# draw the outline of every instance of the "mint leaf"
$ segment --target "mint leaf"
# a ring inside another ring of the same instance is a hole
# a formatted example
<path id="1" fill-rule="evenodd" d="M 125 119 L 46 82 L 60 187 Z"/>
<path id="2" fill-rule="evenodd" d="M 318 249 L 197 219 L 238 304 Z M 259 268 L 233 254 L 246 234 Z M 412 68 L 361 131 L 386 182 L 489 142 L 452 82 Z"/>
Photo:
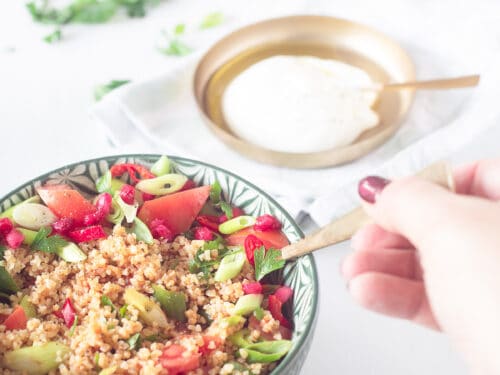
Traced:
<path id="1" fill-rule="evenodd" d="M 62 33 L 60 28 L 56 28 L 53 32 L 47 35 L 43 38 L 44 41 L 50 44 L 54 43 L 61 40 L 62 38 Z"/>
<path id="2" fill-rule="evenodd" d="M 254 251 L 255 269 L 255 276 L 258 281 L 268 274 L 276 270 L 283 268 L 285 264 L 285 260 L 281 259 L 281 252 L 282 251 L 270 248 L 267 253 L 263 245 L 259 248 Z"/>
<path id="3" fill-rule="evenodd" d="M 50 227 L 42 227 L 38 232 L 32 244 L 31 245 L 31 249 L 45 252 L 50 253 L 56 253 L 70 243 L 62 237 L 58 235 L 48 237 L 52 231 Z"/>
<path id="4" fill-rule="evenodd" d="M 100 85 L 94 88 L 94 97 L 96 101 L 100 101 L 103 97 L 113 90 L 130 82 L 130 80 L 112 80 L 106 84 Z"/>
<path id="5" fill-rule="evenodd" d="M 218 26 L 224 22 L 224 17 L 222 13 L 218 12 L 214 12 L 214 13 L 209 14 L 204 18 L 200 24 L 200 29 L 206 29 Z"/>

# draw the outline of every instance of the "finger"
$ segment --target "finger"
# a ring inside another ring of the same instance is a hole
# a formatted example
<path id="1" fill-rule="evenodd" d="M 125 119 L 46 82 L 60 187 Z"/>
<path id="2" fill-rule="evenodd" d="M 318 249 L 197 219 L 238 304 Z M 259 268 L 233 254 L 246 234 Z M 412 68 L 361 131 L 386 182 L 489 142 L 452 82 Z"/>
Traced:
<path id="1" fill-rule="evenodd" d="M 492 200 L 500 200 L 500 159 L 494 160 L 484 160 L 464 165 L 455 169 L 454 173 L 454 177 L 457 193 L 461 194 L 474 195 Z"/>
<path id="2" fill-rule="evenodd" d="M 407 239 L 400 235 L 386 231 L 378 225 L 373 223 L 374 224 L 368 224 L 361 228 L 351 239 L 351 247 L 357 251 L 378 250 L 388 248 L 409 249 L 413 248 L 412 244 Z"/>
<path id="3" fill-rule="evenodd" d="M 384 249 L 384 251 L 368 251 L 354 252 L 347 257 L 342 264 L 341 271 L 343 276 L 346 280 L 350 280 L 361 274 L 369 272 L 375 272 L 382 273 L 414 280 L 421 280 L 422 275 L 417 256 L 415 251 L 411 250 L 393 249 Z"/>
<path id="4" fill-rule="evenodd" d="M 361 274 L 350 281 L 349 286 L 350 295 L 362 306 L 373 311 L 390 316 L 409 320 L 433 329 L 439 330 L 439 326 L 431 310 L 425 291 L 423 283 L 419 281 L 410 280 L 390 275 L 382 274 L 373 272 Z"/>

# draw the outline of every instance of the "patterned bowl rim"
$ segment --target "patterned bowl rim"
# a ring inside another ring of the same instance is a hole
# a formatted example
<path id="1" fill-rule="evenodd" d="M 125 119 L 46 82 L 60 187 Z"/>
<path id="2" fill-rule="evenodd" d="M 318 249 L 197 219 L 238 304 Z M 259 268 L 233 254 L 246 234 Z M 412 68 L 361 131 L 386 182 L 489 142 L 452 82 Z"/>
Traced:
<path id="1" fill-rule="evenodd" d="M 314 258 L 312 254 L 305 255 L 310 262 L 313 282 L 312 313 L 307 322 L 306 327 L 303 333 L 298 339 L 292 349 L 270 374 L 279 374 L 286 366 L 300 351 L 302 346 L 308 337 L 313 334 L 315 324 L 317 316 L 319 289 L 317 270 Z M 13 189 L 9 192 L 0 198 L 0 202 L 4 201 L 21 190 L 30 186 L 33 182 L 38 180 L 42 181 L 48 178 L 52 174 L 57 173 L 66 169 L 75 167 L 81 164 L 87 165 L 94 162 L 107 161 L 122 158 L 136 158 L 140 159 L 159 158 L 162 154 L 146 154 L 141 153 L 137 154 L 123 154 L 109 155 L 70 163 L 42 174 Z M 197 164 L 216 170 L 243 182 L 259 193 L 280 210 L 300 236 L 304 238 L 304 233 L 292 217 L 274 198 L 257 186 L 244 178 L 239 176 L 232 172 L 214 165 L 193 159 L 170 155 L 166 155 L 172 160 Z"/>

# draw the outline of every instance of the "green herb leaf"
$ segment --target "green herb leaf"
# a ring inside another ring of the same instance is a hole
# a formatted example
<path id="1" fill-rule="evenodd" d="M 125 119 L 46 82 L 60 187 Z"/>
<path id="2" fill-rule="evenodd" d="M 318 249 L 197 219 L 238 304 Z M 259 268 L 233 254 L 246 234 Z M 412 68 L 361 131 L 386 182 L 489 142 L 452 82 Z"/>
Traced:
<path id="1" fill-rule="evenodd" d="M 224 201 L 220 201 L 219 205 L 222 211 L 223 211 L 227 218 L 229 220 L 233 218 L 233 213 L 232 206 L 228 203 Z"/>
<path id="2" fill-rule="evenodd" d="M 105 295 L 102 295 L 100 301 L 102 306 L 109 306 L 111 307 L 111 311 L 114 311 L 116 308 L 109 297 Z"/>
<path id="3" fill-rule="evenodd" d="M 124 304 L 119 310 L 118 315 L 119 313 L 120 318 L 124 318 L 126 316 L 127 310 L 128 305 L 126 304 Z"/>
<path id="4" fill-rule="evenodd" d="M 56 28 L 53 32 L 47 35 L 43 38 L 44 41 L 50 44 L 54 43 L 61 40 L 62 38 L 62 33 L 60 28 Z"/>
<path id="5" fill-rule="evenodd" d="M 270 248 L 266 253 L 264 246 L 259 247 L 261 248 L 255 250 L 254 254 L 255 260 L 255 276 L 257 280 L 261 280 L 264 276 L 276 270 L 283 268 L 285 264 L 285 260 L 281 259 L 281 252 L 282 251 Z"/>
<path id="6" fill-rule="evenodd" d="M 11 294 L 16 292 L 19 291 L 19 288 L 10 274 L 5 268 L 5 267 L 0 265 L 0 292 L 6 293 L 7 294 Z"/>
<path id="7" fill-rule="evenodd" d="M 209 14 L 204 18 L 200 24 L 200 28 L 202 29 L 206 29 L 218 26 L 224 22 L 224 17 L 222 13 L 218 12 L 214 12 Z"/>
<path id="8" fill-rule="evenodd" d="M 141 341 L 141 337 L 139 333 L 136 333 L 127 340 L 128 345 L 129 345 L 131 350 L 137 350 L 140 346 L 142 339 Z"/>
<path id="9" fill-rule="evenodd" d="M 42 227 L 38 232 L 32 244 L 31 245 L 31 249 L 45 252 L 50 253 L 59 253 L 63 248 L 70 243 L 62 237 L 58 235 L 48 237 L 52 232 L 51 228 L 47 227 Z"/>
<path id="10" fill-rule="evenodd" d="M 258 307 L 253 313 L 256 319 L 260 321 L 261 320 L 263 319 L 264 315 L 264 309 L 263 311 L 262 307 Z"/>
<path id="11" fill-rule="evenodd" d="M 74 15 L 71 19 L 72 22 L 89 23 L 95 24 L 98 23 L 104 23 L 111 19 L 111 17 L 117 12 L 117 3 L 113 0 L 75 0 L 70 6 Z"/>
<path id="12" fill-rule="evenodd" d="M 59 9 L 50 8 L 47 1 L 43 2 L 38 7 L 37 2 L 33 1 L 26 4 L 27 8 L 31 15 L 34 21 L 42 23 L 53 24 L 57 24 L 59 25 L 67 23 L 73 18 L 74 14 L 73 9 L 69 6 Z"/>
<path id="13" fill-rule="evenodd" d="M 95 353 L 94 359 L 94 363 L 97 368 L 99 368 L 99 361 L 100 355 L 99 353 Z"/>
<path id="14" fill-rule="evenodd" d="M 7 250 L 6 246 L 0 244 L 0 260 L 2 260 L 4 256 L 5 251 Z"/>
<path id="15" fill-rule="evenodd" d="M 111 189 L 112 176 L 110 171 L 108 169 L 108 171 L 96 180 L 96 188 L 97 192 L 102 193 L 107 192 L 109 193 Z"/>
<path id="16" fill-rule="evenodd" d="M 103 97 L 113 90 L 130 82 L 130 80 L 112 80 L 106 84 L 97 86 L 94 90 L 94 97 L 96 101 L 100 101 Z"/>
<path id="17" fill-rule="evenodd" d="M 78 317 L 76 314 L 72 325 L 68 334 L 71 337 L 74 333 L 75 330 L 78 323 Z"/>
<path id="18" fill-rule="evenodd" d="M 182 41 L 180 39 L 174 38 L 175 39 L 171 39 L 167 47 L 159 50 L 166 55 L 173 56 L 185 56 L 191 53 L 192 52 L 192 48 L 190 47 Z"/>
<path id="19" fill-rule="evenodd" d="M 184 34 L 186 26 L 184 25 L 186 24 L 179 24 L 175 26 L 174 30 L 174 34 L 177 36 Z"/>
<path id="20" fill-rule="evenodd" d="M 210 201 L 215 205 L 217 205 L 221 200 L 222 189 L 220 183 L 217 181 L 216 181 L 211 185 L 210 196 Z"/>

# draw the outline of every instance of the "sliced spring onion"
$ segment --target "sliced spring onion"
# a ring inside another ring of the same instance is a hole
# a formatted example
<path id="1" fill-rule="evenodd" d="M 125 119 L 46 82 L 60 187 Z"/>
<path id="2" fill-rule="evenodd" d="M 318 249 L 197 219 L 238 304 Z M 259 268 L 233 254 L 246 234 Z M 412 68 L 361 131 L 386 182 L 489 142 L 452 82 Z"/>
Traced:
<path id="1" fill-rule="evenodd" d="M 31 318 L 35 318 L 37 315 L 36 308 L 34 304 L 29 301 L 28 296 L 24 295 L 19 303 L 19 304 L 23 309 L 27 318 L 29 319 Z"/>
<path id="2" fill-rule="evenodd" d="M 68 262 L 74 263 L 85 260 L 88 256 L 74 243 L 70 242 L 65 246 L 57 249 L 56 254 L 64 260 Z"/>
<path id="3" fill-rule="evenodd" d="M 185 312 L 186 310 L 186 299 L 185 294 L 181 292 L 168 291 L 160 285 L 152 285 L 154 292 L 154 297 L 160 304 L 163 309 L 167 314 L 167 317 L 171 318 L 178 321 L 185 322 L 186 320 Z"/>
<path id="4" fill-rule="evenodd" d="M 233 312 L 233 314 L 237 315 L 241 315 L 245 316 L 250 314 L 258 308 L 260 307 L 263 300 L 263 294 L 250 294 L 246 295 L 240 297 L 236 303 Z"/>
<path id="5" fill-rule="evenodd" d="M 23 204 L 28 203 L 40 203 L 41 199 L 38 195 L 31 197 L 26 200 L 15 205 L 9 208 L 5 211 L 2 213 L 0 213 L 0 218 L 8 218 L 12 220 L 13 220 L 13 212 L 15 208 Z"/>
<path id="6" fill-rule="evenodd" d="M 23 235 L 24 237 L 23 244 L 30 246 L 32 246 L 31 245 L 35 239 L 38 232 L 31 230 L 23 228 L 17 228 Z"/>
<path id="7" fill-rule="evenodd" d="M 164 155 L 162 155 L 153 165 L 151 168 L 151 171 L 154 175 L 159 176 L 165 175 L 170 173 L 171 167 L 171 163 L 168 157 Z"/>
<path id="8" fill-rule="evenodd" d="M 147 244 L 152 244 L 154 241 L 153 237 L 147 225 L 138 218 L 136 217 L 134 220 L 134 225 L 132 229 L 133 233 L 137 234 L 136 235 L 136 238 L 140 241 L 142 241 Z"/>
<path id="9" fill-rule="evenodd" d="M 152 325 L 156 323 L 159 327 L 164 328 L 168 325 L 167 319 L 161 307 L 147 296 L 139 292 L 133 288 L 131 286 L 125 290 L 124 297 L 124 301 L 128 304 L 133 306 L 139 310 L 139 317 L 146 323 Z"/>
<path id="10" fill-rule="evenodd" d="M 166 174 L 155 178 L 142 180 L 136 185 L 136 188 L 141 191 L 146 193 L 159 196 L 173 193 L 179 191 L 185 184 L 188 180 L 186 176 L 178 174 Z"/>
<path id="11" fill-rule="evenodd" d="M 224 320 L 230 328 L 244 322 L 245 320 L 246 319 L 241 316 L 237 315 L 235 315 L 225 318 L 224 319 Z"/>
<path id="12" fill-rule="evenodd" d="M 57 368 L 64 357 L 70 352 L 70 348 L 58 342 L 49 342 L 41 345 L 21 348 L 4 353 L 4 365 L 9 369 L 26 373 L 30 375 L 40 375 L 45 374 Z"/>
<path id="13" fill-rule="evenodd" d="M 20 290 L 19 289 L 19 288 L 7 270 L 2 266 L 0 266 L 0 291 L 9 294 L 15 293 Z"/>
<path id="14" fill-rule="evenodd" d="M 12 213 L 13 218 L 15 222 L 19 225 L 28 229 L 37 230 L 43 227 L 49 226 L 58 219 L 57 218 L 48 207 L 38 203 L 25 203 L 15 207 Z"/>
<path id="15" fill-rule="evenodd" d="M 111 212 L 107 215 L 106 220 L 116 225 L 121 223 L 124 219 L 125 215 L 121 207 L 118 203 L 115 198 L 113 198 L 112 203 Z"/>
<path id="16" fill-rule="evenodd" d="M 241 247 L 239 250 L 232 252 L 227 255 L 223 257 L 215 274 L 214 279 L 217 282 L 222 282 L 230 279 L 238 275 L 241 271 L 244 265 L 246 260 L 246 255 Z"/>
<path id="17" fill-rule="evenodd" d="M 134 220 L 136 216 L 138 207 L 138 203 L 134 203 L 134 205 L 130 205 L 125 203 L 119 195 L 118 193 L 115 193 L 114 199 L 118 205 L 121 209 L 125 217 L 125 218 L 128 223 L 132 223 Z"/>
<path id="18" fill-rule="evenodd" d="M 251 216 L 248 216 L 239 216 L 229 220 L 219 225 L 219 232 L 223 234 L 231 234 L 236 232 L 247 227 L 251 226 L 255 224 L 255 218 Z"/>
<path id="19" fill-rule="evenodd" d="M 252 344 L 248 339 L 249 331 L 248 329 L 243 329 L 229 336 L 229 339 L 232 344 L 238 347 L 243 348 L 248 346 Z"/>
<path id="20" fill-rule="evenodd" d="M 101 193 L 106 192 L 110 192 L 111 188 L 111 184 L 112 176 L 110 171 L 108 170 L 107 172 L 97 179 L 95 184 L 97 192 Z"/>
<path id="21" fill-rule="evenodd" d="M 281 358 L 291 349 L 292 343 L 290 340 L 277 340 L 273 341 L 265 341 L 254 343 L 249 345 L 244 348 L 248 355 L 246 359 L 248 363 L 268 363 L 277 361 Z"/>

